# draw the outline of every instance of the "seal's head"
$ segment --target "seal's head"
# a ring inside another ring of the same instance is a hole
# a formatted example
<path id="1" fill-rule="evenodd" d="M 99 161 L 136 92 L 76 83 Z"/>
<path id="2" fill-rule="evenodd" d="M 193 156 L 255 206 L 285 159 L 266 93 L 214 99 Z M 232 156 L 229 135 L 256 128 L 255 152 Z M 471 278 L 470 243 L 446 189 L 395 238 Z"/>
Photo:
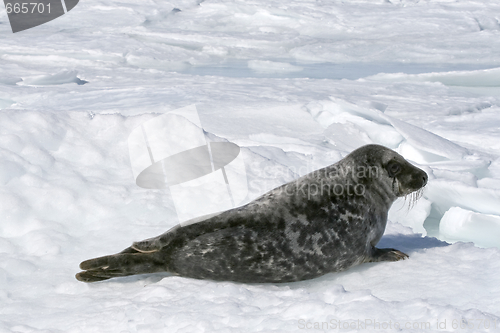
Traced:
<path id="1" fill-rule="evenodd" d="M 428 178 L 427 174 L 419 168 L 411 164 L 400 155 L 394 151 L 383 146 L 373 144 L 364 146 L 355 150 L 349 155 L 358 165 L 361 164 L 366 168 L 370 170 L 375 170 L 370 174 L 376 174 L 378 180 L 377 184 L 384 189 L 387 195 L 394 198 L 400 197 L 404 197 L 412 193 L 416 193 L 417 198 L 421 193 L 421 189 L 426 185 Z M 363 182 L 363 179 L 358 179 L 358 182 Z"/>

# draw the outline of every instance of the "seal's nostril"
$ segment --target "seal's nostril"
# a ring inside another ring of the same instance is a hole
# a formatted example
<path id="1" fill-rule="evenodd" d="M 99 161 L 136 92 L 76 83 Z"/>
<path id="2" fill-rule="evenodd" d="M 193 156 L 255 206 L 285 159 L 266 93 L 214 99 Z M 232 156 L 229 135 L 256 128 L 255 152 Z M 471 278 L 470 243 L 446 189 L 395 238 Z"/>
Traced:
<path id="1" fill-rule="evenodd" d="M 426 174 L 423 176 L 423 185 L 424 187 L 427 183 L 428 178 Z"/>

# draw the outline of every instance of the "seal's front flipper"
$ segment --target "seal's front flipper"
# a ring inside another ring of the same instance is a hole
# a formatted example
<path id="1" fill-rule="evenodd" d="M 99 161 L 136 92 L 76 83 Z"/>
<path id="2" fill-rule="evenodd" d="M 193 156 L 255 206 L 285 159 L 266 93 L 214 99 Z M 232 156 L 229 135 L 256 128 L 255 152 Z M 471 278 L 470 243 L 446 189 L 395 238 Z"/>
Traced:
<path id="1" fill-rule="evenodd" d="M 373 248 L 371 258 L 369 258 L 368 262 L 392 261 L 396 261 L 403 260 L 408 258 L 410 257 L 406 254 L 398 250 L 391 248 L 385 248 L 381 249 L 374 247 Z"/>
<path id="2" fill-rule="evenodd" d="M 159 258 L 150 254 L 138 253 L 120 253 L 118 254 L 87 260 L 81 263 L 80 267 L 83 271 L 75 275 L 77 280 L 84 282 L 95 282 L 117 277 L 166 271 L 167 269 L 164 261 Z"/>

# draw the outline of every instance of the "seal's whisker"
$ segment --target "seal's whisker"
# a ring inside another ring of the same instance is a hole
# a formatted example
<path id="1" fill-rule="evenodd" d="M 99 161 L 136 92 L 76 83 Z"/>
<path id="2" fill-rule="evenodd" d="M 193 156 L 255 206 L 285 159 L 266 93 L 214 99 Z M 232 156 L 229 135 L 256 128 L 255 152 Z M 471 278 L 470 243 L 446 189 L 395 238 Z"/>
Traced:
<path id="1" fill-rule="evenodd" d="M 408 211 L 415 207 L 418 201 L 423 195 L 423 190 L 422 188 L 415 191 L 410 194 L 410 200 L 408 204 Z M 406 195 L 405 197 L 405 205 L 406 203 Z"/>

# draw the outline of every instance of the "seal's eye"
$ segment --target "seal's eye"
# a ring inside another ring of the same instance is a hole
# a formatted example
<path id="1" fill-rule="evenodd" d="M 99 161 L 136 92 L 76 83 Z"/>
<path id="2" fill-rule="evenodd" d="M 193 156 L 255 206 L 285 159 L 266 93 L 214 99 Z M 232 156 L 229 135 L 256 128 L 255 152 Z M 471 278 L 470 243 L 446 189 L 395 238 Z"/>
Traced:
<path id="1" fill-rule="evenodd" d="M 401 166 L 400 164 L 396 162 L 392 162 L 387 166 L 387 170 L 390 177 L 393 177 L 397 175 L 401 170 Z"/>

